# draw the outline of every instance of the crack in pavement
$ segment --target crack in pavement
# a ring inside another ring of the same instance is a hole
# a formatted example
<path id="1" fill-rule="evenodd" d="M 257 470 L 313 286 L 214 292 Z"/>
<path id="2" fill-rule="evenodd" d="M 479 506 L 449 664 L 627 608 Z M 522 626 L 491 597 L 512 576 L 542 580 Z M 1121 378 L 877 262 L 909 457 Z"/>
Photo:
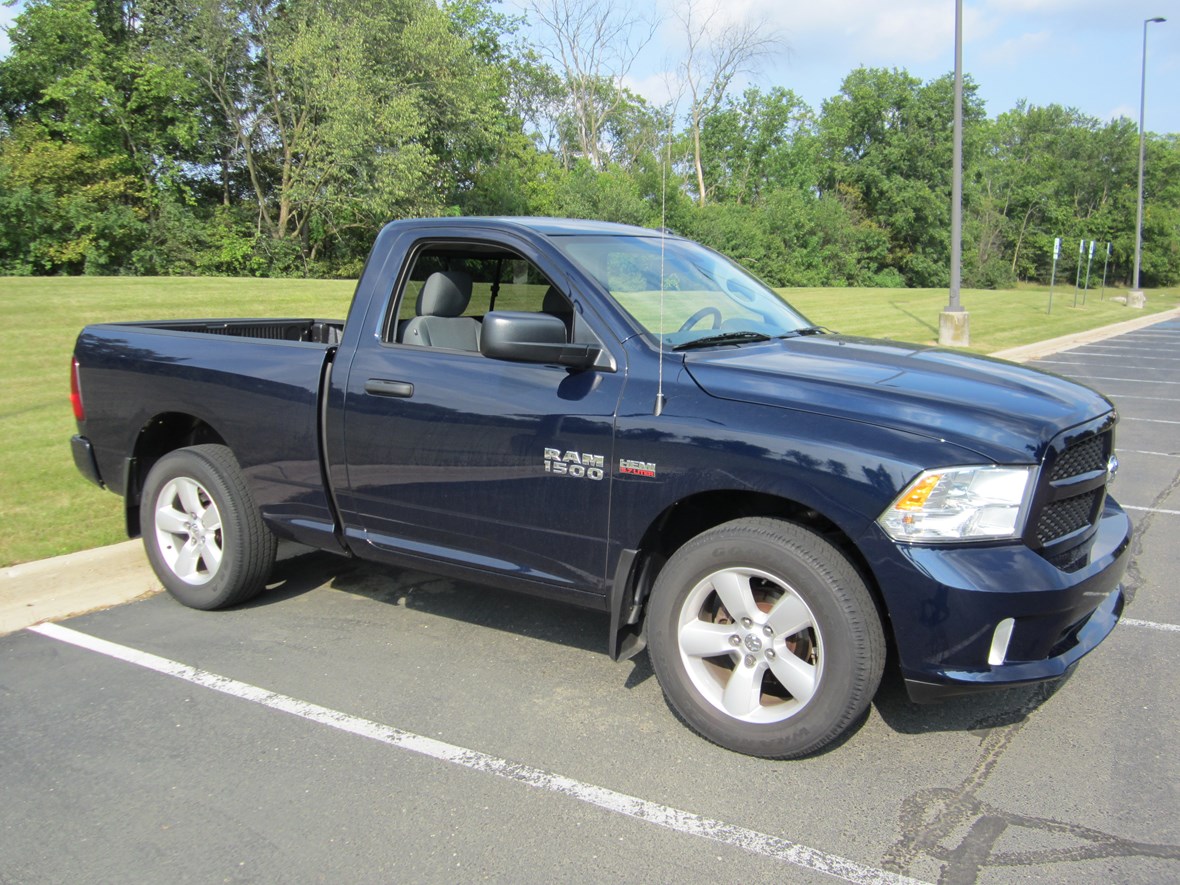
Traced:
<path id="1" fill-rule="evenodd" d="M 1024 717 L 1014 724 L 991 730 L 981 742 L 981 753 L 970 773 L 956 788 L 935 787 L 917 791 L 902 802 L 899 814 L 900 836 L 884 858 L 883 869 L 901 874 L 914 875 L 912 868 L 919 859 L 928 858 L 942 863 L 938 885 L 972 885 L 984 869 L 995 867 L 1021 867 L 1118 857 L 1149 857 L 1180 862 L 1180 845 L 1138 842 L 1082 825 L 1005 811 L 981 800 L 978 796 L 1016 736 L 1030 720 L 1031 715 L 1055 692 L 1056 685 L 1038 685 L 1023 711 Z M 1015 828 L 1036 832 L 1073 837 L 1081 842 L 1072 846 L 997 852 L 996 847 L 1003 834 Z M 948 841 L 964 829 L 965 833 L 956 846 Z M 986 721 L 977 727 L 988 728 Z"/>
<path id="2" fill-rule="evenodd" d="M 1138 564 L 1148 533 L 1158 515 L 1156 511 L 1162 509 L 1162 505 L 1180 486 L 1180 470 L 1173 477 L 1170 483 L 1161 490 L 1152 501 L 1144 517 L 1135 523 L 1130 559 L 1123 583 L 1126 605 L 1128 606 L 1133 602 L 1136 592 L 1142 584 L 1142 576 Z"/>

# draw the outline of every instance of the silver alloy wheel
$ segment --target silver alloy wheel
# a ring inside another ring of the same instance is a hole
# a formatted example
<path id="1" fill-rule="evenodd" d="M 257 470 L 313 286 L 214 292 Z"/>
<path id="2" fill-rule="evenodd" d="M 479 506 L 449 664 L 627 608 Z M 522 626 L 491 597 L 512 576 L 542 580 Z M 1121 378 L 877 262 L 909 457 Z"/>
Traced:
<path id="1" fill-rule="evenodd" d="M 681 609 L 676 633 L 681 659 L 695 688 L 708 704 L 724 714 L 744 722 L 760 724 L 778 723 L 798 713 L 813 697 L 823 675 L 823 642 L 814 614 L 800 596 L 785 581 L 759 569 L 729 568 L 708 575 L 689 592 Z"/>
<path id="2" fill-rule="evenodd" d="M 171 571 L 184 582 L 191 585 L 204 585 L 215 577 L 221 564 L 224 552 L 221 515 L 209 492 L 194 479 L 182 476 L 172 479 L 163 486 L 155 502 L 154 523 L 156 540 L 161 556 Z"/>

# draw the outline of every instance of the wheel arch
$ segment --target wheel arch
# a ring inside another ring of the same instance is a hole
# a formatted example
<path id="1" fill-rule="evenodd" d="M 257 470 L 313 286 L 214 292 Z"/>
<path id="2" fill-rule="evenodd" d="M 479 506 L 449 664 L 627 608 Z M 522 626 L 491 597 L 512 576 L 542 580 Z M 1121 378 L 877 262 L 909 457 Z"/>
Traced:
<path id="1" fill-rule="evenodd" d="M 815 508 L 783 496 L 746 490 L 714 490 L 695 494 L 674 503 L 661 512 L 644 533 L 637 547 L 624 551 L 615 574 L 610 594 L 611 626 L 608 651 L 613 660 L 627 659 L 645 648 L 644 628 L 650 592 L 665 563 L 677 550 L 694 537 L 718 525 L 745 517 L 770 517 L 805 526 L 821 536 L 844 554 L 863 579 L 876 607 L 889 643 L 893 642 L 891 627 L 880 589 L 867 560 L 848 534 L 833 520 Z"/>
<path id="2" fill-rule="evenodd" d="M 140 428 L 130 455 L 126 461 L 124 472 L 124 502 L 127 533 L 129 537 L 138 537 L 141 533 L 140 503 L 144 482 L 150 470 L 160 458 L 178 449 L 201 444 L 227 445 L 225 439 L 215 428 L 199 417 L 182 412 L 167 412 L 155 416 Z"/>

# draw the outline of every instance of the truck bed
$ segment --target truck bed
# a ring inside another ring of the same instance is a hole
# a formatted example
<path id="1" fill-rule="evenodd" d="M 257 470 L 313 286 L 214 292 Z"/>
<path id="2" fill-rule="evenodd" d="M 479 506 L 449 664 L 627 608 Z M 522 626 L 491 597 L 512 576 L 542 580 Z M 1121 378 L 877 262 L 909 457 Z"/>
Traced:
<path id="1" fill-rule="evenodd" d="M 281 319 L 245 319 L 187 320 L 128 324 L 166 330 L 273 340 L 296 341 L 332 345 L 339 344 L 345 321 L 316 319 L 285 318 Z"/>
<path id="2" fill-rule="evenodd" d="M 237 318 L 99 324 L 87 327 L 79 338 L 76 356 L 85 373 L 84 385 L 90 404 L 87 419 L 97 441 L 94 454 L 102 483 L 136 500 L 138 489 L 127 486 L 131 460 L 155 461 L 154 439 L 181 431 L 192 442 L 221 442 L 237 454 L 269 526 L 282 537 L 307 533 L 312 539 L 332 534 L 332 521 L 321 468 L 319 417 L 321 383 L 344 325 L 342 321 L 299 318 L 263 319 Z"/>

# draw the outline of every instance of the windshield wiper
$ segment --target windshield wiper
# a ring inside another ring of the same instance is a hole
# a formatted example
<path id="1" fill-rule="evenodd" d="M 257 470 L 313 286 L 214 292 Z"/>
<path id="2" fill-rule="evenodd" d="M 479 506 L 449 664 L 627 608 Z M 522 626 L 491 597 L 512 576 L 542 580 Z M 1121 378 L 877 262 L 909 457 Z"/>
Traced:
<path id="1" fill-rule="evenodd" d="M 803 327 L 798 329 L 792 330 L 776 337 L 783 338 L 787 338 L 812 335 L 825 334 L 830 330 L 820 327 L 810 326 L 812 327 Z"/>
<path id="2" fill-rule="evenodd" d="M 704 337 L 684 342 L 673 347 L 672 350 L 678 351 L 723 344 L 765 341 L 771 340 L 769 336 L 760 332 L 746 331 L 733 331 Z"/>

